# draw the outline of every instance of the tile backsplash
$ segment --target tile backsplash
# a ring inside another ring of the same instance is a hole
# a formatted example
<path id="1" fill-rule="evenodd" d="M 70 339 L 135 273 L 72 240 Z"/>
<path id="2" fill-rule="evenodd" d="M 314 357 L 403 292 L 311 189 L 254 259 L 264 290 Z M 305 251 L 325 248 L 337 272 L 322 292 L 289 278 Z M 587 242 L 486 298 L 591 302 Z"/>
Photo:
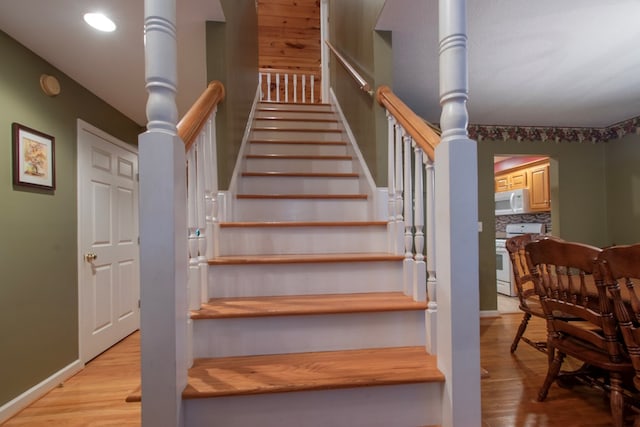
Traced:
<path id="1" fill-rule="evenodd" d="M 551 218 L 551 212 L 540 212 L 538 213 L 534 213 L 514 215 L 501 215 L 495 217 L 495 225 L 496 233 L 506 231 L 506 225 L 514 223 L 541 223 L 545 224 L 546 232 L 548 234 L 552 233 Z"/>

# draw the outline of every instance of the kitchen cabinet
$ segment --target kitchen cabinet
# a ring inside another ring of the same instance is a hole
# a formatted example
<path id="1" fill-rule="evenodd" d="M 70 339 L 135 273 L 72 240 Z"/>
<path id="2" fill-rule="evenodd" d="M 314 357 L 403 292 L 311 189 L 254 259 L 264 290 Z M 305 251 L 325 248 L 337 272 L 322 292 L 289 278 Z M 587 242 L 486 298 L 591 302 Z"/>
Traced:
<path id="1" fill-rule="evenodd" d="M 507 170 L 495 175 L 495 192 L 507 191 L 524 188 L 529 189 L 529 208 L 533 211 L 550 211 L 549 161 L 545 159 L 519 166 L 516 168 Z"/>
<path id="2" fill-rule="evenodd" d="M 511 172 L 498 175 L 495 176 L 495 192 L 511 190 L 525 188 L 527 187 L 527 169 L 519 169 Z"/>
<path id="3" fill-rule="evenodd" d="M 540 211 L 550 210 L 550 196 L 549 173 L 549 162 L 529 168 L 530 179 L 529 196 L 530 208 L 533 210 L 542 210 Z"/>

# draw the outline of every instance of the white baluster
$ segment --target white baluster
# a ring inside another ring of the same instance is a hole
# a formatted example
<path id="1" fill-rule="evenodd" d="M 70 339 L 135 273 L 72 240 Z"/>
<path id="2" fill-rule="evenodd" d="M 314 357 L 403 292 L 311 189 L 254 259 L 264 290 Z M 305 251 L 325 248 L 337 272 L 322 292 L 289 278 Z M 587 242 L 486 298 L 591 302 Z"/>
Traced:
<path id="1" fill-rule="evenodd" d="M 413 239 L 412 229 L 413 221 L 413 213 L 412 202 L 413 196 L 412 192 L 411 149 L 411 137 L 403 132 L 402 140 L 403 144 L 403 190 L 404 206 L 403 210 L 404 214 L 404 260 L 403 264 L 404 274 L 404 286 L 406 295 L 413 295 L 413 289 Z"/>
<path id="2" fill-rule="evenodd" d="M 297 103 L 297 94 L 298 96 L 297 87 L 297 75 L 295 74 L 293 74 L 293 79 L 294 95 L 293 102 L 296 103 Z"/>
<path id="3" fill-rule="evenodd" d="M 314 103 L 315 101 L 314 95 L 315 91 L 315 84 L 314 75 L 311 75 L 310 78 L 310 87 L 311 85 L 310 91 L 311 99 L 311 103 Z"/>
<path id="4" fill-rule="evenodd" d="M 196 151 L 192 148 L 187 155 L 187 174 L 188 178 L 187 187 L 187 205 L 188 227 L 189 270 L 188 281 L 189 309 L 194 310 L 199 308 L 201 302 L 199 298 L 200 294 L 199 281 L 198 254 L 198 237 L 197 214 L 197 170 Z"/>
<path id="5" fill-rule="evenodd" d="M 285 81 L 285 102 L 289 103 L 289 96 L 288 92 L 289 86 L 288 77 L 288 73 L 285 73 L 284 77 Z"/>
<path id="6" fill-rule="evenodd" d="M 390 253 L 396 253 L 396 243 L 397 239 L 396 226 L 396 214 L 395 207 L 396 203 L 395 198 L 395 149 L 395 119 L 386 109 L 386 114 L 388 122 L 388 178 L 387 176 L 388 184 L 388 223 L 387 227 L 388 239 L 388 249 Z"/>
<path id="7" fill-rule="evenodd" d="M 395 164 L 394 168 L 395 172 L 395 208 L 396 218 L 395 222 L 396 230 L 396 247 L 394 253 L 399 254 L 403 253 L 404 244 L 403 241 L 404 226 L 403 211 L 403 180 L 402 157 L 402 134 L 403 130 L 401 126 L 397 125 L 395 128 L 394 142 L 395 148 Z"/>
<path id="8" fill-rule="evenodd" d="M 280 102 L 280 74 L 278 73 L 276 73 L 276 101 L 279 102 Z"/>
<path id="9" fill-rule="evenodd" d="M 426 271 L 425 258 L 423 254 L 425 242 L 424 231 L 424 207 L 423 184 L 423 151 L 414 141 L 414 217 L 414 249 L 415 257 L 413 281 L 413 298 L 417 301 L 426 301 Z"/>
<path id="10" fill-rule="evenodd" d="M 207 247 L 206 232 L 206 195 L 205 188 L 206 184 L 205 171 L 207 167 L 206 162 L 206 152 L 207 136 L 206 132 L 201 132 L 198 138 L 198 142 L 196 147 L 197 173 L 197 216 L 198 238 L 198 257 L 199 279 L 199 297 L 204 293 L 202 289 L 207 287 L 207 276 L 208 266 L 206 254 Z"/>
<path id="11" fill-rule="evenodd" d="M 272 99 L 271 94 L 271 73 L 267 73 L 267 101 L 270 102 L 271 102 Z"/>
<path id="12" fill-rule="evenodd" d="M 260 97 L 260 101 L 263 101 L 264 97 L 264 92 L 262 84 L 263 82 L 263 73 L 259 72 L 259 79 Z"/>
<path id="13" fill-rule="evenodd" d="M 434 162 L 430 160 L 425 156 L 426 194 L 426 249 L 427 287 L 427 300 L 428 300 L 426 317 L 427 321 L 427 351 L 432 354 L 435 354 L 437 350 L 437 313 L 438 309 L 436 287 L 437 289 L 437 279 L 435 267 L 436 266 L 435 233 L 435 173 Z"/>
<path id="14" fill-rule="evenodd" d="M 302 92 L 301 101 L 302 103 L 306 103 L 306 77 L 303 73 L 303 75 L 301 75 L 302 83 Z"/>

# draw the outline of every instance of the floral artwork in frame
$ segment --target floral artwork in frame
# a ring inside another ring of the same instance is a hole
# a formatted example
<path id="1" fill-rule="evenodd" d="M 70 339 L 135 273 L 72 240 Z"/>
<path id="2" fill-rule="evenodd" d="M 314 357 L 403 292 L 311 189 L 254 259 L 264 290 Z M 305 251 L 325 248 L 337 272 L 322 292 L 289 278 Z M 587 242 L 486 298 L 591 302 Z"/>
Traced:
<path id="1" fill-rule="evenodd" d="M 13 184 L 51 190 L 55 189 L 55 138 L 51 136 L 17 123 L 12 123 L 13 139 Z"/>

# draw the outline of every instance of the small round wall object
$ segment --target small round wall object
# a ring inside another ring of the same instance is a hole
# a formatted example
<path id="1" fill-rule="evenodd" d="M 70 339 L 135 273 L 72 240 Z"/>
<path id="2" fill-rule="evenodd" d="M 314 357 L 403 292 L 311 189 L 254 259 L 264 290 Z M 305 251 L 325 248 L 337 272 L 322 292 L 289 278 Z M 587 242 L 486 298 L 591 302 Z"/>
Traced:
<path id="1" fill-rule="evenodd" d="M 40 85 L 44 93 L 49 96 L 53 97 L 58 95 L 61 91 L 60 85 L 58 79 L 52 75 L 42 74 L 40 78 Z"/>

